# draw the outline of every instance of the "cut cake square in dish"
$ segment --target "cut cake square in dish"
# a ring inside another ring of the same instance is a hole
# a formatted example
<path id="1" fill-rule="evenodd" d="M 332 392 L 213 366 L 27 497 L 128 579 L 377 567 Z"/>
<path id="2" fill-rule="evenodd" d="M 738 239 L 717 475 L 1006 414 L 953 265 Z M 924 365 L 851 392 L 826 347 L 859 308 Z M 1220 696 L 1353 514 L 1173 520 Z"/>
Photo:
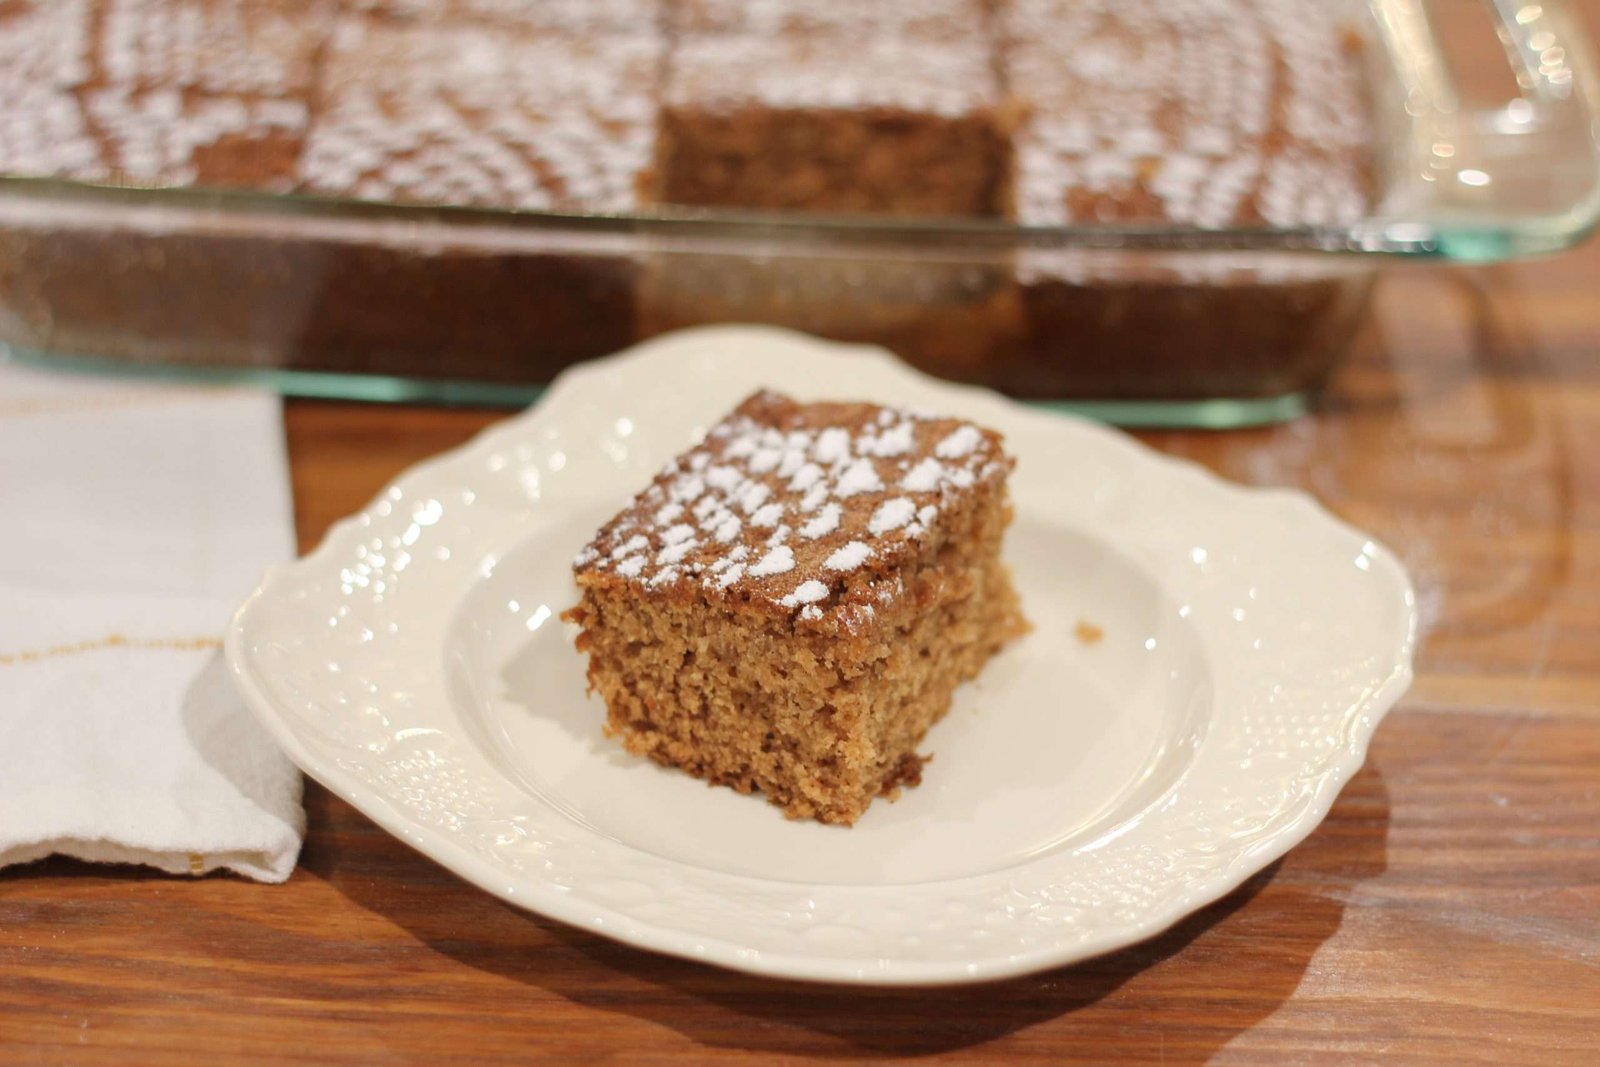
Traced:
<path id="1" fill-rule="evenodd" d="M 1004 213 L 1009 169 L 1005 109 L 984 28 L 975 21 L 967 38 L 939 41 L 808 33 L 690 35 L 673 40 L 655 155 L 654 198 L 669 204 L 779 210 L 933 216 L 993 216 Z"/>
<path id="2" fill-rule="evenodd" d="M 1212 0 L 1017 0 L 1003 10 L 1000 53 L 1003 79 L 1029 117 L 1015 133 L 1014 190 L 1018 222 L 1030 225 L 1089 223 L 1176 223 L 1206 229 L 1241 226 L 1293 227 L 1349 223 L 1371 208 L 1374 192 L 1374 131 L 1364 85 L 1361 41 L 1347 3 L 1306 4 L 1295 0 L 1261 0 L 1252 4 Z"/>
<path id="3" fill-rule="evenodd" d="M 1331 0 L 1013 0 L 1000 10 L 1001 76 L 1025 117 L 1014 133 L 1012 186 L 1017 222 L 1027 226 L 1132 224 L 1216 230 L 1237 227 L 1288 228 L 1351 224 L 1373 208 L 1378 195 L 1377 131 L 1367 88 L 1359 3 Z M 1022 344 L 993 354 L 976 379 L 1020 395 L 1122 397 L 1268 397 L 1300 392 L 1325 375 L 1346 348 L 1370 288 L 1370 274 L 1320 259 L 1229 255 L 1133 256 L 1120 260 L 1075 249 L 1028 248 L 1016 256 Z"/>
<path id="4" fill-rule="evenodd" d="M 330 5 L 309 0 L 294 4 L 272 0 L 100 0 L 26 1 L 0 5 L 0 101 L 0 173 L 43 175 L 144 186 L 186 185 L 244 187 L 282 192 L 290 190 L 308 122 L 315 54 L 329 24 Z"/>
<path id="5" fill-rule="evenodd" d="M 312 193 L 372 200 L 543 210 L 628 211 L 637 206 L 637 185 L 649 165 L 654 133 L 662 45 L 657 35 L 591 35 L 462 24 L 405 23 L 352 17 L 341 22 L 331 39 L 318 94 L 318 111 L 301 164 L 301 179 Z"/>
<path id="6" fill-rule="evenodd" d="M 514 29 L 553 30 L 579 34 L 642 33 L 652 29 L 661 21 L 660 0 L 345 0 L 346 8 L 398 21 L 410 21 L 445 25 L 470 23 Z"/>
<path id="7" fill-rule="evenodd" d="M 782 33 L 811 33 L 855 36 L 890 35 L 921 39 L 955 39 L 972 36 L 975 29 L 988 23 L 985 0 L 898 0 L 892 3 L 842 3 L 837 0 L 665 0 L 664 9 L 668 31 L 678 35 L 713 33 L 768 35 Z"/>
<path id="8" fill-rule="evenodd" d="M 764 392 L 750 397 L 663 471 L 594 537 L 573 562 L 582 600 L 563 617 L 580 624 L 590 686 L 607 701 L 607 731 L 635 753 L 748 794 L 758 790 L 790 817 L 852 825 L 876 797 L 921 780 L 917 744 L 950 706 L 953 690 L 1026 626 L 999 551 L 1011 514 L 1006 482 L 1013 465 L 995 433 L 962 421 L 859 403 L 808 403 Z"/>

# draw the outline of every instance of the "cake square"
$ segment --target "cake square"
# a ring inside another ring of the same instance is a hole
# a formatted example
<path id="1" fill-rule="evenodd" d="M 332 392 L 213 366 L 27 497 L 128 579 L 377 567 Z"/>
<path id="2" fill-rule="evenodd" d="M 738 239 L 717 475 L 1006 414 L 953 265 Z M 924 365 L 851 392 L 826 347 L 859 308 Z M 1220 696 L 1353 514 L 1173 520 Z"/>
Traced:
<path id="1" fill-rule="evenodd" d="M 317 0 L 112 0 L 94 4 L 73 0 L 61 4 L 21 3 L 0 8 L 0 94 L 8 103 L 0 122 L 0 171 L 152 185 L 220 185 L 286 191 L 292 187 L 307 121 L 315 54 L 327 30 L 330 7 Z"/>
<path id="2" fill-rule="evenodd" d="M 499 24 L 508 28 L 576 33 L 648 33 L 658 26 L 662 17 L 660 0 L 344 0 L 348 9 L 355 12 L 366 12 L 392 19 L 447 23 L 473 22 Z"/>
<path id="3" fill-rule="evenodd" d="M 671 34 L 731 33 L 761 35 L 792 33 L 955 39 L 969 35 L 988 18 L 984 0 L 899 0 L 893 3 L 844 3 L 839 0 L 665 0 L 666 25 Z"/>
<path id="4" fill-rule="evenodd" d="M 655 198 L 670 204 L 779 210 L 965 217 L 1003 214 L 1008 155 L 1003 108 L 988 37 L 975 19 L 969 37 L 945 41 L 807 33 L 687 35 L 673 40 L 657 145 Z"/>
<path id="5" fill-rule="evenodd" d="M 83 84 L 90 77 L 90 6 L 88 0 L 13 0 L 0 5 L 0 82 L 13 89 L 29 82 L 67 89 Z"/>
<path id="6" fill-rule="evenodd" d="M 0 175 L 101 177 L 100 153 L 75 93 L 90 77 L 90 10 L 87 0 L 16 0 L 0 5 L 0 123 Z"/>
<path id="7" fill-rule="evenodd" d="M 99 19 L 95 74 L 99 83 L 137 88 L 175 88 L 203 94 L 305 98 L 313 87 L 317 53 L 327 36 L 335 9 L 329 0 L 104 0 Z"/>
<path id="8" fill-rule="evenodd" d="M 315 121 L 302 162 L 302 178 L 309 191 L 370 199 L 544 210 L 628 211 L 636 206 L 638 183 L 649 162 L 654 132 L 662 44 L 657 34 L 586 36 L 463 25 L 398 24 L 353 18 L 343 21 L 331 44 Z"/>
<path id="9" fill-rule="evenodd" d="M 603 526 L 573 562 L 581 602 L 563 616 L 582 627 L 578 647 L 589 654 L 588 682 L 607 702 L 607 731 L 635 753 L 748 794 L 758 790 L 792 818 L 852 825 L 876 797 L 919 781 L 923 759 L 915 750 L 930 726 L 947 712 L 955 688 L 1026 627 L 999 550 L 1011 514 L 1006 485 L 1012 465 L 997 434 L 962 421 L 859 403 L 801 403 L 765 391 L 747 399 Z"/>
<path id="10" fill-rule="evenodd" d="M 1003 77 L 1029 117 L 1015 132 L 1013 181 L 1018 222 L 1030 225 L 1107 222 L 1179 223 L 1209 229 L 1240 225 L 1301 226 L 1350 222 L 1367 210 L 1373 195 L 1373 134 L 1359 66 L 1360 40 L 1337 4 L 1312 5 L 1290 0 L 1266 0 L 1256 5 L 1206 0 L 1016 0 L 1003 9 L 1000 49 Z"/>
<path id="11" fill-rule="evenodd" d="M 90 10 L 92 50 L 76 99 L 94 147 L 94 162 L 70 169 L 71 176 L 102 178 L 139 185 L 188 185 L 245 187 L 276 192 L 291 191 L 308 122 L 316 55 L 331 24 L 332 6 L 324 0 L 108 0 Z"/>
<path id="12" fill-rule="evenodd" d="M 173 87 L 140 88 L 121 83 L 85 91 L 82 104 L 91 128 L 99 134 L 99 160 L 105 174 L 118 182 L 152 186 L 187 185 L 246 188 L 275 192 L 292 191 L 296 180 L 297 164 L 309 120 L 305 101 L 298 99 L 192 93 Z"/>
<path id="13" fill-rule="evenodd" d="M 1119 223 L 1203 228 L 1312 226 L 1352 222 L 1368 210 L 1375 196 L 1374 133 L 1361 79 L 1361 42 L 1344 3 L 1308 4 L 1291 0 L 1012 0 L 1000 13 L 1001 73 L 1026 117 L 1015 130 L 1012 185 L 1018 222 L 1031 226 Z M 1368 287 L 1365 279 L 1326 266 L 1189 254 L 1165 258 L 1029 248 L 1016 256 L 1024 342 L 997 355 L 986 370 L 985 383 L 1023 395 L 1251 397 L 1295 392 L 1333 365 Z"/>

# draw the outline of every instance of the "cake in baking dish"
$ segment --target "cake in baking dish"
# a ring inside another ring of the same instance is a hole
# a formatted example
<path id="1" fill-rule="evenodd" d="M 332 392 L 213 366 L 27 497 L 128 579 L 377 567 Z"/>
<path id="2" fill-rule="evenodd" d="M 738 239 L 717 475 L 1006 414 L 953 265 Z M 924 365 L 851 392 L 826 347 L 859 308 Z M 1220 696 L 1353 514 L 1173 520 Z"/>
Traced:
<path id="1" fill-rule="evenodd" d="M 0 174 L 64 177 L 142 185 L 240 186 L 276 192 L 292 190 L 309 121 L 317 51 L 332 22 L 329 7 L 264 0 L 235 0 L 231 3 L 162 0 L 19 0 L 0 7 Z"/>
<path id="2" fill-rule="evenodd" d="M 859 403 L 800 403 L 769 392 L 748 398 L 602 527 L 573 563 L 582 600 L 564 616 L 582 627 L 578 647 L 589 654 L 588 679 L 607 704 L 607 730 L 633 752 L 745 793 L 759 791 L 792 818 L 852 825 L 876 797 L 919 782 L 923 760 L 916 751 L 929 727 L 948 711 L 954 689 L 1026 627 L 999 549 L 1011 514 L 1006 482 L 1013 465 L 997 434 L 962 421 Z"/>
<path id="3" fill-rule="evenodd" d="M 668 204 L 847 213 L 981 217 L 1000 215 L 1004 206 L 1007 151 L 1002 94 L 979 19 L 973 15 L 968 36 L 937 40 L 904 34 L 848 36 L 830 32 L 722 33 L 684 34 L 673 41 L 655 145 L 652 196 Z"/>
<path id="4" fill-rule="evenodd" d="M 1017 220 L 1030 225 L 1107 222 L 1173 222 L 1205 229 L 1254 225 L 1285 227 L 1342 222 L 1358 217 L 1370 203 L 1373 179 L 1372 132 L 1360 61 L 1361 40 L 1351 27 L 1347 5 L 1284 0 L 1010 0 L 1001 10 L 997 48 L 1007 83 L 1028 113 L 1014 133 Z"/>
<path id="5" fill-rule="evenodd" d="M 285 210 L 254 197 L 139 196 L 162 213 L 98 211 L 128 199 L 87 196 L 90 212 L 17 210 L 0 228 L 0 339 L 17 346 L 136 362 L 212 363 L 527 384 L 667 329 L 751 320 L 889 348 L 924 370 L 1025 395 L 1148 399 L 1273 397 L 1310 388 L 1345 350 L 1370 288 L 1370 266 L 1339 257 L 1119 250 L 1112 234 L 1079 248 L 1053 230 L 1121 225 L 1169 229 L 1341 227 L 1370 213 L 1382 194 L 1382 159 L 1368 72 L 1385 54 L 1362 46 L 1365 0 L 400 0 L 0 0 L 0 177 L 56 178 L 141 188 L 200 187 L 404 206 L 394 211 L 315 203 Z M 502 211 L 621 215 L 779 212 L 893 219 L 869 232 L 828 219 L 818 229 L 594 224 L 433 211 L 435 205 Z M 921 219 L 1001 220 L 1039 231 L 1024 239 L 998 229 L 928 232 Z M 57 196 L 50 186 L 11 185 L 7 197 Z M 214 208 L 227 227 L 189 212 Z"/>
<path id="6" fill-rule="evenodd" d="M 0 174 L 315 193 L 368 200 L 607 212 L 639 210 L 659 204 L 877 214 L 1013 218 L 1021 223 L 1170 222 L 1204 228 L 1259 224 L 1282 227 L 1349 221 L 1373 200 L 1373 130 L 1351 0 L 919 0 L 890 4 L 808 0 L 13 0 L 0 5 Z"/>
<path id="7" fill-rule="evenodd" d="M 835 34 L 859 38 L 866 36 L 898 36 L 924 40 L 969 38 L 983 29 L 994 0 L 897 0 L 893 3 L 855 3 L 842 0 L 664 0 L 667 31 L 680 39 L 706 33 L 769 35 L 783 33 Z"/>
<path id="8" fill-rule="evenodd" d="M 543 210 L 630 211 L 636 204 L 636 185 L 650 158 L 661 57 L 661 40 L 650 34 L 583 34 L 526 27 L 349 19 L 331 37 L 317 94 L 317 120 L 310 130 L 300 168 L 305 187 L 312 192 L 365 199 Z"/>

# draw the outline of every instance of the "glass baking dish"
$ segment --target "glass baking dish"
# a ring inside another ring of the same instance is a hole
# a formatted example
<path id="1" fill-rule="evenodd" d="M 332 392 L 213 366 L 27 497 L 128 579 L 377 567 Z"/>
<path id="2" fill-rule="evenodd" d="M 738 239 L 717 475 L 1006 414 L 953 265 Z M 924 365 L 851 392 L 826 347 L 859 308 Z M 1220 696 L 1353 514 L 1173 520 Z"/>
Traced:
<path id="1" fill-rule="evenodd" d="M 1424 0 L 1371 0 L 1365 14 L 1384 194 L 1371 216 L 1337 227 L 1226 229 L 1101 225 L 1026 227 L 991 221 L 937 222 L 679 210 L 645 216 L 594 216 L 397 205 L 183 188 L 129 189 L 45 179 L 0 178 L 0 343 L 10 357 L 90 370 L 262 381 L 289 393 L 365 399 L 523 404 L 561 368 L 670 329 L 719 322 L 771 322 L 842 340 L 880 343 L 927 370 L 1128 424 L 1233 426 L 1293 417 L 1344 353 L 1361 321 L 1376 268 L 1397 260 L 1493 261 L 1563 249 L 1584 238 L 1600 215 L 1600 130 L 1594 59 L 1580 25 L 1560 2 L 1489 4 L 1518 88 L 1510 102 L 1481 110 L 1462 105 Z"/>

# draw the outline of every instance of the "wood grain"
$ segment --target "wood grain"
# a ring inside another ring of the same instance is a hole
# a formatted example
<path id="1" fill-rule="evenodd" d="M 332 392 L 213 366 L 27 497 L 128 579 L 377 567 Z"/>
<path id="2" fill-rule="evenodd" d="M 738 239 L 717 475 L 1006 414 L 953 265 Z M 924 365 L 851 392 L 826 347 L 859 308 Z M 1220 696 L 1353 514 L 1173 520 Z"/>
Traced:
<path id="1" fill-rule="evenodd" d="M 1145 433 L 1148 443 L 1249 483 L 1301 486 L 1396 549 L 1415 574 L 1426 627 L 1415 688 L 1377 734 L 1369 761 L 1310 839 L 1237 893 L 1150 942 L 1082 965 L 968 991 L 843 991 L 754 979 L 632 950 L 506 907 L 417 855 L 320 788 L 309 789 L 310 836 L 297 874 L 282 888 L 217 876 L 192 881 L 55 860 L 0 873 L 0 1062 L 34 1064 L 294 1062 L 407 1063 L 693 1063 L 927 1059 L 935 1062 L 1581 1064 L 1600 1060 L 1600 317 L 1600 248 L 1489 271 L 1397 270 L 1383 281 L 1371 329 L 1313 417 L 1245 433 Z M 462 441 L 502 416 L 494 412 L 296 402 L 286 412 L 302 548 L 410 463 Z"/>

